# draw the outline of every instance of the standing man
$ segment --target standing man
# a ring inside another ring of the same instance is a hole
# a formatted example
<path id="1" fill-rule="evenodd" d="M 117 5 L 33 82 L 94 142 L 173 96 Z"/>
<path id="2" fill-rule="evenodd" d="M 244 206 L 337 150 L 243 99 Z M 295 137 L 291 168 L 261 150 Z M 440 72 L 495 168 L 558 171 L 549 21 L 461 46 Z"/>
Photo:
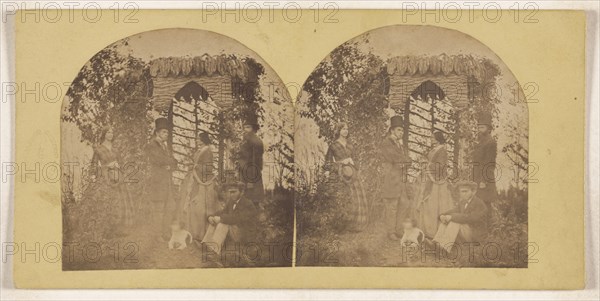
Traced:
<path id="1" fill-rule="evenodd" d="M 478 189 L 476 195 L 479 198 L 490 208 L 490 204 L 497 200 L 496 177 L 495 173 L 496 167 L 497 145 L 495 139 L 491 136 L 492 126 L 492 116 L 488 113 L 483 113 L 479 115 L 478 122 L 478 140 L 474 147 L 472 156 L 473 158 L 473 180 L 477 185 Z"/>
<path id="2" fill-rule="evenodd" d="M 402 231 L 401 223 L 409 216 L 410 204 L 408 193 L 408 170 L 411 164 L 411 160 L 408 154 L 408 149 L 402 144 L 403 130 L 403 118 L 400 116 L 393 116 L 390 121 L 390 127 L 388 136 L 386 137 L 380 147 L 383 172 L 383 181 L 381 191 L 381 196 L 384 202 L 385 214 L 384 218 L 387 232 L 387 237 L 391 240 L 395 241 L 402 237 Z"/>
<path id="3" fill-rule="evenodd" d="M 170 128 L 167 118 L 157 118 L 155 122 L 154 136 L 146 147 L 150 170 L 147 189 L 148 189 L 148 196 L 151 202 L 152 220 L 163 239 L 169 239 L 169 225 L 174 216 L 175 207 L 174 200 L 173 191 L 172 172 L 177 169 L 177 162 L 172 153 L 167 143 Z"/>
<path id="4" fill-rule="evenodd" d="M 253 202 L 257 206 L 264 198 L 264 190 L 262 176 L 264 146 L 262 141 L 256 134 L 259 128 L 256 116 L 252 115 L 244 121 L 243 128 L 243 136 L 238 155 L 239 160 L 238 163 L 239 173 L 241 181 L 245 184 L 245 196 Z"/>

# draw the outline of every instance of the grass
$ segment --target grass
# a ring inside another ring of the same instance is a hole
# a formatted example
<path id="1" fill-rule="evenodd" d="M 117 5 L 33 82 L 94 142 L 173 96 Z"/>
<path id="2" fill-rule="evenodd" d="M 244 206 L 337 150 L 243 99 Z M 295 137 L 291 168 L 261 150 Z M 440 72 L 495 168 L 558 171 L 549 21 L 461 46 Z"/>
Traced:
<path id="1" fill-rule="evenodd" d="M 496 210 L 492 217 L 496 222 L 490 226 L 490 230 L 502 224 L 502 231 L 492 231 L 486 240 L 478 245 L 466 244 L 457 245 L 449 254 L 437 246 L 423 244 L 418 248 L 411 248 L 403 247 L 399 241 L 392 241 L 387 238 L 384 224 L 382 206 L 375 206 L 369 226 L 364 231 L 356 233 L 337 231 L 330 227 L 321 227 L 317 229 L 305 229 L 301 227 L 298 236 L 296 266 L 341 266 L 364 267 L 511 267 L 527 267 L 527 236 L 526 223 L 515 223 L 507 219 L 499 221 L 501 214 Z"/>

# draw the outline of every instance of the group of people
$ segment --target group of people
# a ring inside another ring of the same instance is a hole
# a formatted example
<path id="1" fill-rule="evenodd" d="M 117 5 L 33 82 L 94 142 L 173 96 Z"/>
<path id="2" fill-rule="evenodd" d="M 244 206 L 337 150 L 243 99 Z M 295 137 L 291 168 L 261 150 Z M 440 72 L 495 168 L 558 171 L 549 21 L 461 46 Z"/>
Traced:
<path id="1" fill-rule="evenodd" d="M 393 116 L 390 120 L 390 127 L 387 135 L 379 146 L 379 152 L 382 174 L 379 191 L 384 210 L 383 217 L 387 239 L 393 241 L 404 240 L 406 224 L 419 228 L 425 241 L 447 246 L 460 242 L 482 241 L 486 236 L 490 205 L 498 197 L 495 182 L 496 142 L 491 135 L 492 127 L 492 119 L 490 114 L 481 114 L 478 119 L 478 137 L 472 154 L 473 172 L 472 177 L 454 182 L 448 179 L 448 158 L 445 133 L 438 131 L 432 132 L 430 149 L 425 157 L 424 168 L 415 185 L 409 181 L 409 173 L 412 163 L 407 146 L 403 144 L 404 130 L 404 121 L 402 116 Z M 369 221 L 371 207 L 365 193 L 360 179 L 353 146 L 348 143 L 348 125 L 342 122 L 336 129 L 334 142 L 330 144 L 325 157 L 325 166 L 326 174 L 329 178 L 332 170 L 339 181 L 327 181 L 346 193 L 338 194 L 349 207 L 346 219 L 349 225 L 348 230 L 360 231 L 366 228 Z"/>
<path id="2" fill-rule="evenodd" d="M 170 128 L 166 118 L 160 118 L 155 121 L 155 137 L 148 145 L 147 151 L 150 166 L 149 195 L 152 199 L 154 220 L 162 222 L 159 226 L 163 240 L 168 238 L 169 224 L 172 220 L 179 220 L 186 224 L 195 244 L 206 243 L 217 254 L 227 238 L 235 242 L 247 242 L 252 240 L 256 231 L 259 203 L 264 199 L 264 191 L 262 176 L 264 145 L 257 135 L 258 125 L 256 118 L 249 118 L 244 121 L 242 142 L 237 153 L 237 171 L 229 177 L 217 176 L 213 167 L 213 155 L 209 133 L 204 132 L 199 133 L 196 142 L 196 150 L 192 157 L 193 164 L 180 186 L 178 199 L 174 200 L 172 172 L 177 169 L 177 162 L 167 144 Z"/>
<path id="3" fill-rule="evenodd" d="M 169 237 L 169 225 L 174 221 L 184 224 L 197 244 L 207 243 L 217 254 L 227 238 L 235 242 L 250 242 L 256 233 L 259 204 L 264 197 L 262 178 L 264 144 L 257 135 L 258 125 L 256 118 L 249 118 L 244 123 L 244 132 L 237 158 L 238 173 L 231 177 L 218 177 L 213 167 L 213 153 L 209 134 L 201 131 L 196 138 L 196 150 L 192 157 L 193 163 L 176 194 L 172 175 L 178 169 L 178 164 L 168 143 L 171 128 L 167 119 L 159 118 L 155 120 L 154 135 L 145 149 L 148 157 L 149 171 L 145 201 L 150 207 L 151 218 L 157 230 L 157 239 L 167 241 Z M 426 166 L 415 194 L 412 188 L 408 175 L 412 160 L 404 142 L 404 122 L 401 116 L 391 116 L 389 132 L 378 148 L 383 174 L 379 193 L 384 206 L 384 221 L 387 238 L 392 241 L 400 240 L 404 235 L 404 224 L 408 221 L 420 229 L 426 238 L 439 243 L 481 241 L 486 235 L 490 205 L 497 197 L 494 173 L 497 148 L 495 140 L 491 135 L 491 115 L 481 115 L 478 121 L 478 139 L 472 155 L 473 163 L 473 178 L 452 183 L 448 179 L 447 169 L 448 159 L 445 134 L 439 131 L 433 131 L 431 139 L 431 148 L 426 156 Z M 335 189 L 346 206 L 343 223 L 348 230 L 357 232 L 365 229 L 369 224 L 371 207 L 358 172 L 360 167 L 355 159 L 355 149 L 348 141 L 349 131 L 347 123 L 341 123 L 336 128 L 334 141 L 330 144 L 325 157 L 326 176 L 334 178 Z M 94 147 L 93 163 L 100 171 L 102 187 L 112 190 L 113 199 L 109 205 L 112 213 L 109 232 L 113 235 L 122 233 L 125 228 L 132 225 L 135 208 L 128 190 L 119 175 L 119 156 L 112 146 L 115 134 L 111 128 L 104 128 L 101 142 Z"/>
<path id="4" fill-rule="evenodd" d="M 264 146 L 257 134 L 259 127 L 256 117 L 244 120 L 242 141 L 237 151 L 236 170 L 225 176 L 218 176 L 213 167 L 213 153 L 209 134 L 201 131 L 196 138 L 196 149 L 192 156 L 192 164 L 177 191 L 172 178 L 173 172 L 180 169 L 168 142 L 171 126 L 166 118 L 155 119 L 154 135 L 144 149 L 148 159 L 149 172 L 145 186 L 144 203 L 150 216 L 146 225 L 156 231 L 156 240 L 165 242 L 169 240 L 171 224 L 176 223 L 185 227 L 189 231 L 194 242 L 200 247 L 203 242 L 214 252 L 219 253 L 222 245 L 228 239 L 237 243 L 253 241 L 257 228 L 259 204 L 265 197 L 262 176 Z M 112 190 L 111 212 L 109 216 L 113 225 L 108 232 L 119 233 L 133 224 L 133 214 L 135 210 L 123 179 L 119 174 L 119 165 L 120 159 L 117 151 L 112 148 L 114 134 L 112 129 L 106 128 L 103 132 L 101 142 L 94 146 L 94 165 L 101 171 L 98 185 Z"/>

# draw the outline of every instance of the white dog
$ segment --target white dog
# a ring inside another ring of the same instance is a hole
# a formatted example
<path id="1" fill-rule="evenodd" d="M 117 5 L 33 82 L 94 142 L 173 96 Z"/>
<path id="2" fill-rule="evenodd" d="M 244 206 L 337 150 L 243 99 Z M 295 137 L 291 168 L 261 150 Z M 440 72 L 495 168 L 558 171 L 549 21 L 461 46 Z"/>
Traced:
<path id="1" fill-rule="evenodd" d="M 401 244 L 408 246 L 419 246 L 423 241 L 425 237 L 423 231 L 416 227 L 416 221 L 412 219 L 408 218 L 401 224 L 403 225 L 404 233 L 401 239 Z"/>
<path id="2" fill-rule="evenodd" d="M 172 234 L 168 244 L 169 249 L 174 249 L 182 250 L 186 248 L 188 243 L 187 241 L 189 236 L 189 244 L 191 244 L 193 240 L 191 233 L 183 228 L 185 224 L 182 222 L 175 220 L 171 225 L 171 230 Z"/>

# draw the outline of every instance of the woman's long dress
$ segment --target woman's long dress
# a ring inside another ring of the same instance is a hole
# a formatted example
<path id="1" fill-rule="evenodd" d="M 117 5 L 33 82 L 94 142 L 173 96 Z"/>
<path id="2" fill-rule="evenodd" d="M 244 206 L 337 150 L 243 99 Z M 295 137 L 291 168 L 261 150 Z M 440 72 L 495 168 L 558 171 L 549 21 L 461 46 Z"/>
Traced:
<path id="1" fill-rule="evenodd" d="M 343 176 L 339 174 L 340 168 L 344 166 L 342 161 L 349 158 L 353 160 L 354 150 L 352 146 L 348 143 L 344 146 L 341 142 L 335 141 L 329 147 L 325 157 L 325 169 L 330 172 L 330 180 L 327 182 L 331 185 L 334 185 L 335 195 L 339 204 L 347 205 L 341 210 L 345 211 L 345 222 L 348 225 L 347 230 L 354 231 L 363 231 L 369 222 L 369 205 L 361 182 L 359 177 L 357 164 L 350 164 L 355 170 L 354 175 L 349 179 L 342 179 Z"/>
<path id="2" fill-rule="evenodd" d="M 434 237 L 438 227 L 440 213 L 441 214 L 448 211 L 454 207 L 454 200 L 452 197 L 451 192 L 448 186 L 447 175 L 447 151 L 445 145 L 438 145 L 429 152 L 427 156 L 427 165 L 421 186 L 420 192 L 417 199 L 418 203 L 417 210 L 417 214 L 418 226 L 422 229 L 426 236 L 430 238 Z"/>
<path id="3" fill-rule="evenodd" d="M 108 220 L 109 228 L 114 233 L 107 233 L 109 236 L 118 232 L 122 232 L 124 226 L 131 226 L 133 223 L 134 210 L 132 201 L 126 185 L 126 175 L 120 170 L 119 163 L 120 159 L 117 152 L 101 144 L 94 147 L 94 154 L 92 160 L 92 174 L 96 176 L 95 186 L 96 190 L 96 195 L 100 198 L 97 209 L 106 214 Z"/>
<path id="4" fill-rule="evenodd" d="M 194 154 L 194 166 L 186 176 L 181 186 L 180 196 L 182 197 L 181 205 L 183 206 L 181 214 L 181 218 L 186 224 L 186 226 L 195 240 L 201 241 L 208 227 L 208 217 L 215 214 L 220 208 L 220 203 L 218 202 L 217 183 L 216 176 L 213 171 L 213 154 L 209 146 L 205 146 Z"/>

